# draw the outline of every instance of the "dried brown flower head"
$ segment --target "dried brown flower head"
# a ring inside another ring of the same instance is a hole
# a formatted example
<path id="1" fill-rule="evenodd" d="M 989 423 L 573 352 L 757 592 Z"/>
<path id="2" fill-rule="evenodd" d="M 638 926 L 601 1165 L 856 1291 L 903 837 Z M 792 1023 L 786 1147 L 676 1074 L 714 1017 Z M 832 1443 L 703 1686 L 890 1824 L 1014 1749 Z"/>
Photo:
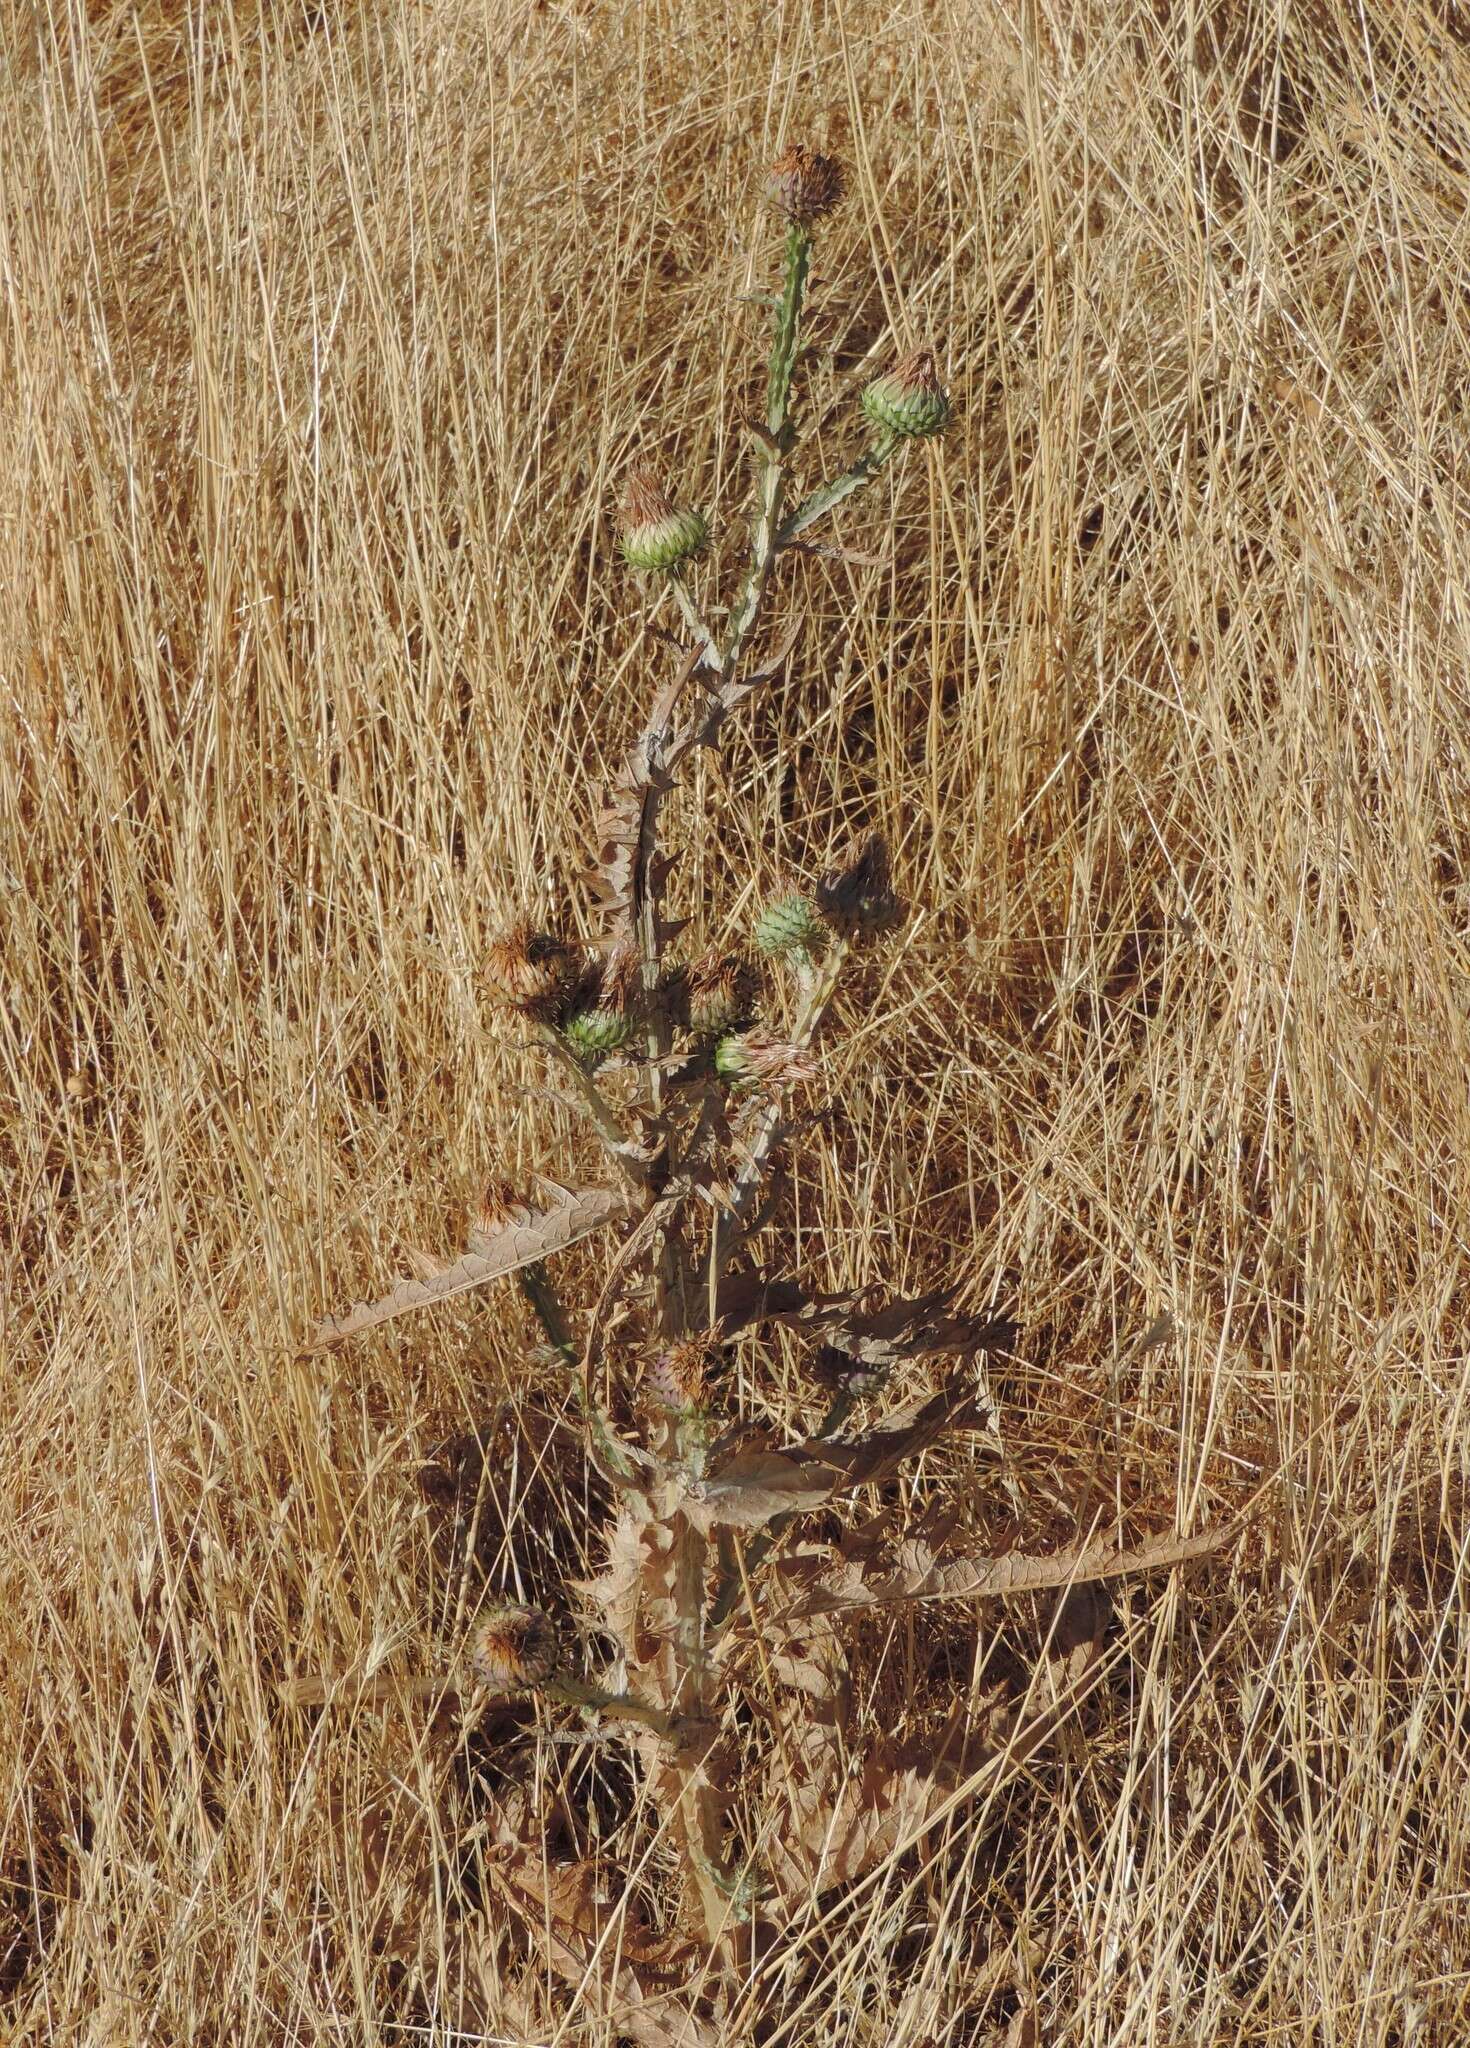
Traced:
<path id="1" fill-rule="evenodd" d="M 892 887 L 889 854 L 882 836 L 872 835 L 848 866 L 827 871 L 815 891 L 818 908 L 825 920 L 846 937 L 872 936 L 894 928 L 905 917 L 906 907 Z"/>
<path id="2" fill-rule="evenodd" d="M 674 1413 L 684 1413 L 703 1405 L 709 1378 L 721 1361 L 721 1348 L 717 1339 L 709 1332 L 660 1350 L 649 1361 L 645 1369 L 645 1382 L 654 1400 L 662 1407 Z"/>
<path id="3" fill-rule="evenodd" d="M 579 952 L 555 934 L 536 930 L 529 919 L 523 918 L 489 947 L 485 963 L 485 976 L 495 997 L 520 1013 L 547 1022 L 558 1022 L 582 983 L 586 969 Z"/>
<path id="4" fill-rule="evenodd" d="M 808 227 L 833 212 L 845 194 L 846 181 L 844 169 L 838 159 L 818 154 L 798 142 L 785 149 L 770 168 L 766 188 L 767 198 L 792 225 Z"/>
<path id="5" fill-rule="evenodd" d="M 685 980 L 684 999 L 689 1028 L 694 1035 L 706 1038 L 744 1028 L 754 1017 L 760 986 L 759 975 L 751 962 L 739 953 L 721 953 L 711 949 L 692 964 Z"/>
<path id="6" fill-rule="evenodd" d="M 478 1679 L 493 1692 L 511 1692 L 541 1684 L 554 1675 L 562 1657 L 557 1629 L 549 1616 L 534 1606 L 508 1602 L 490 1604 L 481 1610 L 469 1643 L 469 1661 Z"/>
<path id="7" fill-rule="evenodd" d="M 532 1212 L 511 1182 L 493 1179 L 487 1182 L 474 1218 L 475 1228 L 489 1236 L 515 1225 L 523 1225 L 532 1221 Z"/>

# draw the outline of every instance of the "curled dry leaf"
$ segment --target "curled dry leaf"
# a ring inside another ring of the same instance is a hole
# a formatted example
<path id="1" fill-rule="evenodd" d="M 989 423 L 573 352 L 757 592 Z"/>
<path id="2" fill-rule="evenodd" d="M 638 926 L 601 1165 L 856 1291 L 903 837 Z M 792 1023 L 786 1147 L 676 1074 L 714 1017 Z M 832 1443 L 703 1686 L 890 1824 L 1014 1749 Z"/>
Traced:
<path id="1" fill-rule="evenodd" d="M 909 1567 L 871 1574 L 850 1560 L 834 1565 L 799 1557 L 778 1561 L 774 1571 L 785 1586 L 810 1588 L 781 1610 L 784 1619 L 794 1621 L 813 1615 L 884 1607 L 922 1599 L 969 1599 L 1007 1596 L 1133 1575 L 1179 1565 L 1217 1550 L 1239 1532 L 1237 1524 L 1191 1536 L 1164 1535 L 1131 1549 L 1120 1548 L 1109 1538 L 1095 1538 L 1046 1557 L 1013 1553 L 999 1557 L 965 1557 L 944 1562 L 921 1560 Z"/>
<path id="2" fill-rule="evenodd" d="M 547 1181 L 542 1187 L 548 1206 L 538 1211 L 517 1211 L 498 1232 L 477 1231 L 475 1248 L 432 1273 L 425 1270 L 420 1256 L 420 1277 L 405 1279 L 378 1301 L 358 1304 L 340 1317 L 328 1317 L 317 1325 L 303 1350 L 307 1352 L 330 1348 L 357 1334 L 414 1310 L 450 1299 L 552 1254 L 629 1213 L 627 1197 L 620 1192 L 598 1188 L 567 1190 Z"/>

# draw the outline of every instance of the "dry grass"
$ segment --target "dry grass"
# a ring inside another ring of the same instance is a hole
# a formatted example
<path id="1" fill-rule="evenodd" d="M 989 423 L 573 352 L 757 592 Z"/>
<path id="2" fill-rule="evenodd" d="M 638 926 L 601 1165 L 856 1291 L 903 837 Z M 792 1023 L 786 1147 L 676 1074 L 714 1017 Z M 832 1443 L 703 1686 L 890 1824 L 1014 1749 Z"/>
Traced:
<path id="1" fill-rule="evenodd" d="M 562 1396 L 523 1367 L 524 1315 L 507 1290 L 320 1361 L 292 1362 L 309 1319 L 401 1271 L 404 1243 L 453 1243 L 476 1183 L 581 1145 L 480 997 L 476 961 L 531 875 L 553 896 L 580 866 L 592 786 L 629 733 L 653 662 L 607 527 L 612 484 L 636 442 L 731 503 L 760 350 L 753 174 L 789 132 L 836 145 L 857 167 L 855 198 L 823 244 L 809 412 L 832 464 L 847 450 L 845 396 L 891 341 L 941 336 L 961 424 L 839 523 L 884 565 L 798 564 L 776 609 L 809 615 L 791 684 L 702 783 L 711 830 L 680 878 L 690 907 L 736 920 L 783 860 L 820 862 L 849 819 L 886 825 L 922 920 L 826 1056 L 842 1113 L 799 1179 L 798 1226 L 836 1283 L 962 1272 L 969 1300 L 1013 1312 L 1023 1334 L 998 1380 L 1006 1458 L 935 1473 L 986 1530 L 1038 1543 L 1135 1513 L 1196 1527 L 1257 1499 L 1246 1545 L 1121 1612 L 1112 1676 L 1074 1729 L 928 1849 L 813 1911 L 768 2038 L 906 2047 L 988 2041 L 1033 2008 L 1045 2043 L 1450 2048 L 1470 2036 L 1466 1358 L 1470 1303 L 1470 758 L 1467 753 L 1470 42 L 1450 1 L 1025 0 L 1023 5 L 547 5 L 10 0 L 0 101 L 0 532 L 2 1189 L 6 1382 L 0 1522 L 0 2009 L 18 2042 L 607 2040 L 505 1988 L 506 1947 L 476 1880 L 476 1798 L 495 1774 L 530 1772 L 614 1849 L 639 1852 L 620 1767 L 508 1709 L 462 1740 L 414 1707 L 284 1713 L 282 1677 L 442 1671 L 486 1585 L 539 1596 L 577 1568 L 594 1506 Z M 1040 1607 L 874 1632 L 864 1712 L 914 1721 L 1036 1657 Z M 784 1414 L 799 1397 L 791 1359 L 748 1372 L 747 1405 Z"/>

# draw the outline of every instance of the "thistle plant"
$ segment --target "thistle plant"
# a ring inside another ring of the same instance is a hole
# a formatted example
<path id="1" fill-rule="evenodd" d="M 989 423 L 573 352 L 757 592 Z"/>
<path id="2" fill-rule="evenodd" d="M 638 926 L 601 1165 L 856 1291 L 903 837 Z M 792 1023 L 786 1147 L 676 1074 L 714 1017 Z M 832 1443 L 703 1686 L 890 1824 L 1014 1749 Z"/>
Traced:
<path id="1" fill-rule="evenodd" d="M 885 841 L 871 834 L 816 880 L 791 879 L 756 909 L 745 942 L 684 959 L 667 899 L 666 803 L 690 765 L 786 667 L 796 635 L 759 643 L 778 564 L 825 515 L 872 483 L 905 450 L 940 436 L 952 410 L 929 348 L 906 353 L 862 390 L 858 450 L 844 471 L 797 496 L 800 441 L 794 400 L 814 237 L 843 199 L 844 173 L 835 160 L 796 145 L 772 167 L 765 192 L 785 231 L 761 418 L 751 423 L 754 465 L 747 559 L 726 609 L 702 609 L 686 573 L 711 528 L 644 456 L 624 479 L 620 545 L 629 570 L 678 607 L 686 649 L 657 692 L 597 818 L 591 942 L 574 938 L 575 905 L 544 925 L 523 917 L 489 948 L 484 985 L 504 1016 L 531 1036 L 606 1159 L 595 1184 L 491 1189 L 463 1252 L 317 1329 L 317 1344 L 338 1344 L 396 1315 L 516 1275 L 555 1370 L 565 1374 L 610 1505 L 596 1576 L 566 1589 L 561 1619 L 488 1592 L 460 1660 L 465 1695 L 537 1698 L 547 1711 L 601 1722 L 628 1750 L 674 1854 L 680 1896 L 656 1974 L 668 2023 L 670 1972 L 700 1979 L 682 2001 L 686 2032 L 650 2033 L 643 1965 L 628 1943 L 611 1955 L 574 1915 L 562 1922 L 540 1868 L 533 1817 L 503 1829 L 491 1876 L 534 1944 L 551 1926 L 550 1959 L 622 2029 L 649 2038 L 732 2039 L 800 1904 L 916 1843 L 938 1807 L 964 1797 L 967 1747 L 918 1761 L 886 1736 L 849 1727 L 849 1618 L 933 1601 L 1003 1596 L 1179 1561 L 1218 1539 L 1173 1537 L 1131 1555 L 1099 1541 L 1053 1557 L 976 1556 L 932 1524 L 920 1536 L 860 1514 L 864 1495 L 946 1434 L 995 1425 L 978 1359 L 1013 1336 L 1010 1326 L 961 1310 L 953 1289 L 895 1298 L 878 1286 L 828 1293 L 790 1267 L 773 1198 L 781 1157 L 808 1121 L 794 1105 L 822 1076 L 818 1041 L 845 975 L 905 921 Z M 789 1439 L 747 1426 L 729 1392 L 735 1347 L 755 1363 L 780 1328 L 804 1343 L 826 1415 Z M 769 1746 L 738 1751 L 735 1713 L 757 1663 L 784 1699 Z M 565 1297 L 555 1272 L 558 1253 L 593 1239 L 612 1243 L 600 1277 L 583 1300 Z M 853 1423 L 899 1367 L 947 1360 L 925 1397 Z M 1077 1690 L 998 1731 L 1022 1757 L 1076 1704 Z M 764 1771 L 796 1821 L 765 1837 L 740 1822 Z"/>

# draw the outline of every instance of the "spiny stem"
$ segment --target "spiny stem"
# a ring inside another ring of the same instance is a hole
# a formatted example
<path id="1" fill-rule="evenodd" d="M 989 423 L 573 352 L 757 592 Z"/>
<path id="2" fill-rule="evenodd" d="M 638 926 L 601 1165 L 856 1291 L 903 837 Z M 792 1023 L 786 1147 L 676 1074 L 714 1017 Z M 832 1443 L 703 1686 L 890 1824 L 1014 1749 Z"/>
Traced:
<path id="1" fill-rule="evenodd" d="M 765 431 L 761 438 L 763 458 L 758 486 L 750 565 L 743 586 L 730 612 L 718 667 L 729 674 L 757 617 L 777 545 L 786 478 L 786 463 L 795 439 L 789 415 L 791 382 L 799 340 L 801 314 L 810 262 L 811 237 L 806 228 L 791 226 L 786 240 L 784 288 L 777 305 L 768 376 Z"/>
<path id="2" fill-rule="evenodd" d="M 864 487 L 878 475 L 899 446 L 899 437 L 885 432 L 840 475 L 812 491 L 782 524 L 775 539 L 778 550 L 787 546 L 820 518 L 849 496 Z"/>
<path id="3" fill-rule="evenodd" d="M 668 573 L 667 582 L 691 636 L 701 648 L 701 665 L 719 670 L 722 659 L 718 640 L 706 623 L 678 567 Z"/>
<path id="4" fill-rule="evenodd" d="M 582 1108 L 618 1169 L 631 1185 L 641 1191 L 646 1187 L 646 1176 L 633 1155 L 633 1148 L 613 1108 L 596 1084 L 584 1063 L 551 1025 L 541 1027 L 542 1038 L 571 1077 Z"/>

